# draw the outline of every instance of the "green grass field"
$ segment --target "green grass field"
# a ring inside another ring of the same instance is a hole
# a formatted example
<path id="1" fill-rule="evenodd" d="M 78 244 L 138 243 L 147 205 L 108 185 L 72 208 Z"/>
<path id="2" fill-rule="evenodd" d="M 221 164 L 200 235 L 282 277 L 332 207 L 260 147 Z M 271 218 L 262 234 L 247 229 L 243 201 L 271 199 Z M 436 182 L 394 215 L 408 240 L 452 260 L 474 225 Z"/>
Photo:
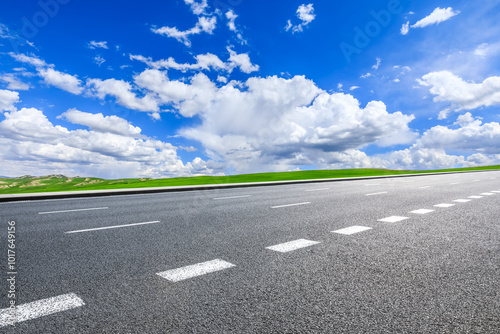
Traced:
<path id="1" fill-rule="evenodd" d="M 418 171 L 404 170 L 367 169 L 318 170 L 272 173 L 243 174 L 239 175 L 223 176 L 208 176 L 155 179 L 146 178 L 138 179 L 117 179 L 113 180 L 94 178 L 90 177 L 86 178 L 82 177 L 70 178 L 60 175 L 55 175 L 40 177 L 25 176 L 16 178 L 0 178 L 0 194 L 8 194 L 44 192 L 111 189 L 130 188 L 155 187 L 217 184 L 295 180 L 354 177 L 369 176 L 392 175 L 439 172 L 462 171 L 485 170 L 500 170 L 500 165 L 492 166 L 435 170 L 422 170 Z"/>

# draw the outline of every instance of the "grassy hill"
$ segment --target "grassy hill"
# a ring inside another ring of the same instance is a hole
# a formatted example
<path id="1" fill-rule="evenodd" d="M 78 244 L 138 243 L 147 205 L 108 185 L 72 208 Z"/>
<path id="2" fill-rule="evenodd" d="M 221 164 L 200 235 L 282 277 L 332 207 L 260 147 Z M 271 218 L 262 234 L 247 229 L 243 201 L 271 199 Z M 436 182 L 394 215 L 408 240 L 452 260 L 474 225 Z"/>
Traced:
<path id="1" fill-rule="evenodd" d="M 66 191 L 130 188 L 196 185 L 275 181 L 335 178 L 388 175 L 458 171 L 485 170 L 500 170 L 500 165 L 492 166 L 436 170 L 416 171 L 376 169 L 352 169 L 330 170 L 318 170 L 272 173 L 243 174 L 239 175 L 223 176 L 210 176 L 188 177 L 158 179 L 144 178 L 120 179 L 104 179 L 89 177 L 76 177 L 72 178 L 61 175 L 52 175 L 40 177 L 28 176 L 23 176 L 15 178 L 0 178 L 0 194 Z"/>

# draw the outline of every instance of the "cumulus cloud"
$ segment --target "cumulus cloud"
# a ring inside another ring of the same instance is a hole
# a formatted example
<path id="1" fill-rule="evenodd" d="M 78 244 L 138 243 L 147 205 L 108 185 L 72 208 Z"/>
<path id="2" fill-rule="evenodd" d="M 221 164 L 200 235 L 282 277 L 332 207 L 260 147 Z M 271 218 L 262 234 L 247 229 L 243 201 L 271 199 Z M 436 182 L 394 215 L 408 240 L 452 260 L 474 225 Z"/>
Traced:
<path id="1" fill-rule="evenodd" d="M 436 7 L 432 13 L 410 26 L 410 22 L 409 21 L 402 26 L 400 31 L 402 35 L 408 34 L 410 28 L 424 28 L 430 25 L 437 24 L 441 23 L 448 20 L 457 15 L 461 13 L 458 10 L 454 11 L 452 7 L 444 8 Z"/>
<path id="2" fill-rule="evenodd" d="M 228 46 L 228 51 L 230 56 L 227 62 L 223 62 L 217 55 L 209 53 L 197 55 L 195 57 L 196 62 L 191 64 L 186 63 L 182 64 L 176 62 L 174 58 L 170 57 L 165 59 L 154 61 L 150 57 L 146 57 L 139 55 L 130 55 L 130 59 L 140 61 L 155 69 L 172 69 L 179 70 L 184 72 L 190 70 L 221 70 L 231 72 L 236 68 L 240 68 L 241 71 L 245 73 L 250 73 L 259 70 L 259 66 L 252 63 L 248 54 L 247 53 L 239 54 L 234 51 Z"/>
<path id="3" fill-rule="evenodd" d="M 200 16 L 197 23 L 193 28 L 183 31 L 179 30 L 175 27 L 170 27 L 166 26 L 159 28 L 151 28 L 151 31 L 157 34 L 162 35 L 173 38 L 189 47 L 191 46 L 190 36 L 193 35 L 199 34 L 203 32 L 208 34 L 212 34 L 216 27 L 217 20 L 215 16 L 210 17 Z"/>
<path id="4" fill-rule="evenodd" d="M 354 151 L 366 145 L 380 142 L 384 138 L 393 137 L 394 143 L 406 143 L 411 135 L 407 136 L 400 134 L 412 133 L 407 124 L 415 117 L 404 115 L 400 112 L 388 113 L 383 102 L 371 101 L 365 108 L 361 108 L 358 101 L 350 95 L 340 93 L 330 94 L 320 89 L 311 81 L 300 75 L 289 79 L 275 77 L 261 78 L 250 78 L 240 88 L 229 84 L 217 90 L 210 101 L 199 115 L 203 123 L 197 127 L 184 129 L 179 133 L 186 138 L 199 141 L 204 147 L 208 156 L 215 161 L 222 161 L 238 172 L 246 172 L 265 169 L 286 170 L 299 165 L 316 163 L 320 161 L 341 161 L 340 157 L 352 155 Z M 395 138 L 400 133 L 399 142 Z"/>
<path id="5" fill-rule="evenodd" d="M 157 102 L 151 95 L 146 95 L 139 99 L 133 91 L 132 93 L 132 85 L 126 81 L 114 79 L 108 79 L 104 80 L 98 79 L 87 79 L 87 86 L 89 90 L 89 94 L 103 100 L 108 96 L 115 97 L 117 102 L 121 105 L 130 109 L 141 111 L 158 111 L 159 109 Z"/>
<path id="6" fill-rule="evenodd" d="M 436 7 L 431 14 L 418 21 L 412 25 L 412 28 L 423 28 L 434 24 L 438 24 L 447 20 L 459 14 L 461 11 L 454 11 L 452 7 L 442 8 Z"/>
<path id="7" fill-rule="evenodd" d="M 139 138 L 140 129 L 131 125 L 127 121 L 116 116 L 110 118 L 69 109 L 62 117 L 78 124 L 83 123 L 91 129 L 87 130 L 79 129 L 71 131 L 61 126 L 54 126 L 40 110 L 33 108 L 25 108 L 5 113 L 5 119 L 0 124 L 0 143 L 4 149 L 0 153 L 1 160 L 17 167 L 10 172 L 14 175 L 32 170 L 40 172 L 40 168 L 50 173 L 58 172 L 72 174 L 89 174 L 102 177 L 163 177 L 170 176 L 214 174 L 213 170 L 209 169 L 207 163 L 198 157 L 191 162 L 184 164 L 177 155 L 175 147 L 170 144 L 142 136 Z M 111 121 L 116 122 L 120 130 L 112 130 Z M 99 125 L 99 121 L 104 121 L 104 125 Z"/>
<path id="8" fill-rule="evenodd" d="M 304 27 L 306 26 L 314 20 L 316 16 L 314 12 L 313 4 L 309 4 L 307 5 L 303 4 L 298 7 L 298 8 L 296 12 L 297 16 L 301 22 L 302 23 L 296 24 L 297 25 L 292 24 L 291 20 L 288 20 L 285 29 L 287 31 L 292 30 L 292 33 L 301 32 L 302 32 Z"/>
<path id="9" fill-rule="evenodd" d="M 4 90 L 0 89 L 0 110 L 5 111 L 13 110 L 15 109 L 14 105 L 19 102 L 19 93 L 17 92 L 12 91 L 8 90 Z"/>
<path id="10" fill-rule="evenodd" d="M 494 76 L 487 78 L 481 83 L 467 82 L 448 71 L 441 71 L 428 73 L 418 80 L 420 84 L 429 88 L 431 94 L 435 95 L 434 102 L 451 102 L 451 106 L 441 113 L 441 118 L 446 118 L 446 110 L 470 110 L 485 106 L 500 105 L 500 77 Z"/>
<path id="11" fill-rule="evenodd" d="M 27 90 L 31 87 L 29 85 L 21 81 L 13 74 L 5 74 L 0 76 L 0 81 L 7 83 L 7 87 L 6 88 L 10 90 Z"/>
<path id="12" fill-rule="evenodd" d="M 88 43 L 88 47 L 91 49 L 101 48 L 104 49 L 108 49 L 107 41 L 98 41 L 100 42 L 94 41 L 92 41 Z"/>
<path id="13" fill-rule="evenodd" d="M 43 78 L 45 83 L 56 87 L 76 95 L 80 95 L 83 91 L 82 82 L 76 76 L 61 72 L 54 69 L 54 65 L 48 64 L 43 60 L 36 57 L 22 54 L 10 53 L 10 56 L 14 58 L 17 61 L 29 64 L 35 67 L 37 71 L 39 76 Z"/>
<path id="14" fill-rule="evenodd" d="M 185 3 L 190 6 L 191 10 L 193 13 L 194 14 L 200 16 L 198 15 L 206 14 L 206 10 L 208 6 L 207 1 L 208 0 L 203 0 L 199 2 L 198 2 L 194 0 L 184 0 Z"/>
<path id="15" fill-rule="evenodd" d="M 124 136 L 136 137 L 140 136 L 141 129 L 132 125 L 126 120 L 114 115 L 104 117 L 102 113 L 94 114 L 80 111 L 73 108 L 58 116 L 58 118 L 64 119 L 74 124 L 83 125 L 94 131 L 102 133 L 111 133 Z"/>

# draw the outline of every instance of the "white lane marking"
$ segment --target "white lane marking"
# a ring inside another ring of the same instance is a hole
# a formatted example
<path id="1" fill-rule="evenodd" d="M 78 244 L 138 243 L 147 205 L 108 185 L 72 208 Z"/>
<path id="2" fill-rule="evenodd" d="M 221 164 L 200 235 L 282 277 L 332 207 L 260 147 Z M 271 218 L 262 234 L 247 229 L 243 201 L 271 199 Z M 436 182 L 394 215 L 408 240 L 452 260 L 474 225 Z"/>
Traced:
<path id="1" fill-rule="evenodd" d="M 487 193 L 481 193 L 480 195 L 490 196 L 495 194 L 493 193 L 485 192 Z"/>
<path id="2" fill-rule="evenodd" d="M 289 204 L 285 205 L 273 206 L 270 208 L 277 208 L 288 207 L 293 206 L 306 205 L 312 203 L 310 202 L 304 202 L 302 203 Z"/>
<path id="3" fill-rule="evenodd" d="M 456 204 L 442 203 L 440 204 L 434 205 L 435 207 L 446 208 L 454 206 Z"/>
<path id="4" fill-rule="evenodd" d="M 424 189 L 431 188 L 431 186 L 421 186 L 423 187 L 419 187 L 419 189 Z"/>
<path id="5" fill-rule="evenodd" d="M 69 231 L 65 232 L 65 234 L 68 234 L 86 232 L 93 231 L 110 229 L 135 226 L 151 224 L 160 223 L 160 221 L 153 221 L 149 222 L 145 222 L 128 224 L 120 225 L 110 226 L 95 228 L 79 230 Z"/>
<path id="6" fill-rule="evenodd" d="M 13 325 L 17 322 L 21 322 L 64 311 L 83 306 L 86 304 L 76 294 L 72 293 L 61 295 L 24 304 L 19 305 L 13 310 L 9 308 L 0 309 L 0 328 L 9 325 Z"/>
<path id="7" fill-rule="evenodd" d="M 377 221 L 384 222 L 393 223 L 401 221 L 409 218 L 410 217 L 393 216 L 389 216 L 391 217 L 382 218 L 384 219 L 380 219 Z"/>
<path id="8" fill-rule="evenodd" d="M 366 196 L 371 196 L 383 194 L 387 194 L 388 193 L 386 190 L 385 192 L 381 192 L 373 193 L 366 194 Z"/>
<path id="9" fill-rule="evenodd" d="M 461 183 L 459 182 L 453 182 L 455 183 L 450 183 L 450 185 L 456 185 Z"/>
<path id="10" fill-rule="evenodd" d="M 432 212 L 436 211 L 435 210 L 427 209 L 417 209 L 419 210 L 410 211 L 410 213 L 419 214 L 426 214 Z"/>
<path id="11" fill-rule="evenodd" d="M 458 200 L 453 200 L 453 202 L 462 203 L 466 203 L 472 201 L 469 199 L 456 199 Z"/>
<path id="12" fill-rule="evenodd" d="M 232 199 L 243 198 L 252 197 L 250 196 L 252 195 L 239 195 L 241 196 L 236 196 L 224 197 L 214 198 L 214 200 Z"/>
<path id="13" fill-rule="evenodd" d="M 233 264 L 219 259 L 209 261 L 200 263 L 179 268 L 169 270 L 162 272 L 156 274 L 172 282 L 176 282 L 195 277 L 219 271 L 230 268 L 236 266 Z"/>
<path id="14" fill-rule="evenodd" d="M 319 188 L 317 189 L 311 189 L 305 190 L 306 192 L 319 191 L 329 190 L 331 188 Z"/>
<path id="15" fill-rule="evenodd" d="M 284 253 L 284 252 L 288 252 L 296 250 L 302 248 L 311 246 L 317 244 L 321 243 L 320 242 L 303 239 L 300 239 L 296 240 L 280 244 L 272 246 L 266 247 L 266 249 Z"/>
<path id="16" fill-rule="evenodd" d="M 333 231 L 331 232 L 334 233 L 342 234 L 346 235 L 350 235 L 368 230 L 372 229 L 371 227 L 357 226 L 353 226 L 349 227 Z"/>
<path id="17" fill-rule="evenodd" d="M 77 209 L 65 210 L 57 211 L 39 212 L 39 214 L 47 214 L 60 213 L 73 212 L 86 211 L 97 210 L 101 210 L 108 209 L 108 207 L 99 207 L 97 208 L 91 208 Z"/>
<path id="18" fill-rule="evenodd" d="M 469 198 L 475 199 L 479 199 L 484 197 L 482 196 L 469 196 Z"/>

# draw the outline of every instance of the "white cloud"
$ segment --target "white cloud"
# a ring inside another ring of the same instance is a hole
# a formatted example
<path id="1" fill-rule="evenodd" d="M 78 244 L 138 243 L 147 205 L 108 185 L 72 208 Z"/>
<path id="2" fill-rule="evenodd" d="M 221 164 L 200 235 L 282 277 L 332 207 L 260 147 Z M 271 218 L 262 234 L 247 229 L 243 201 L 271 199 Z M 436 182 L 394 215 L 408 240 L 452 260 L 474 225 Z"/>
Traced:
<path id="1" fill-rule="evenodd" d="M 75 76 L 58 71 L 51 68 L 47 68 L 43 69 L 38 69 L 39 74 L 44 80 L 48 84 L 56 87 L 76 95 L 80 95 L 83 91 L 83 87 L 81 85 L 82 82 Z"/>
<path id="2" fill-rule="evenodd" d="M 19 98 L 19 93 L 14 91 L 4 90 L 0 89 L 0 110 L 5 111 L 13 110 L 15 109 L 14 105 L 20 101 Z"/>
<path id="3" fill-rule="evenodd" d="M 348 89 L 351 91 L 355 90 L 360 88 L 360 86 L 352 86 Z"/>
<path id="4" fill-rule="evenodd" d="M 408 20 L 407 22 L 403 24 L 400 30 L 400 33 L 403 35 L 407 35 L 409 31 L 410 27 L 409 26 L 410 22 Z"/>
<path id="5" fill-rule="evenodd" d="M 226 77 L 222 76 L 218 76 L 217 79 L 218 82 L 224 83 L 224 84 L 228 82 L 228 79 Z"/>
<path id="6" fill-rule="evenodd" d="M 474 54 L 481 57 L 485 57 L 488 53 L 489 49 L 488 43 L 483 43 L 477 47 L 474 52 Z"/>
<path id="7" fill-rule="evenodd" d="M 401 26 L 400 33 L 403 35 L 408 35 L 410 28 L 424 28 L 430 25 L 437 24 L 444 22 L 457 15 L 460 14 L 460 11 L 454 11 L 452 7 L 444 8 L 436 7 L 432 13 L 410 26 L 410 22 L 408 21 Z"/>
<path id="8" fill-rule="evenodd" d="M 0 38 L 7 39 L 12 39 L 16 38 L 10 31 L 8 27 L 4 24 L 0 23 Z"/>
<path id="9" fill-rule="evenodd" d="M 74 124 L 83 125 L 94 131 L 104 133 L 111 133 L 124 136 L 136 137 L 140 137 L 141 129 L 132 125 L 126 120 L 114 115 L 104 117 L 102 113 L 94 114 L 80 111 L 76 109 L 70 109 L 58 117 L 58 118 L 64 119 Z"/>
<path id="10" fill-rule="evenodd" d="M 108 49 L 107 42 L 108 41 L 98 41 L 100 42 L 94 41 L 92 41 L 88 43 L 88 47 L 91 49 L 101 48 L 106 49 Z"/>
<path id="11" fill-rule="evenodd" d="M 29 64 L 35 66 L 39 76 L 43 78 L 45 83 L 56 87 L 64 90 L 73 94 L 78 95 L 83 92 L 82 82 L 75 76 L 58 71 L 53 69 L 54 65 L 48 64 L 43 60 L 33 56 L 29 56 L 22 54 L 9 53 L 9 55 L 17 61 Z"/>
<path id="12" fill-rule="evenodd" d="M 101 66 L 106 60 L 102 57 L 98 55 L 99 56 L 94 57 L 94 62 L 99 66 Z"/>
<path id="13" fill-rule="evenodd" d="M 298 8 L 296 12 L 297 16 L 301 21 L 302 22 L 294 26 L 291 21 L 292 20 L 288 20 L 285 29 L 287 31 L 292 30 L 292 33 L 301 32 L 303 31 L 303 27 L 307 26 L 310 23 L 314 20 L 316 16 L 314 12 L 313 4 L 309 4 L 307 5 L 303 4 L 298 7 Z"/>
<path id="14" fill-rule="evenodd" d="M 116 116 L 112 116 L 118 127 L 124 131 L 123 135 L 112 129 L 111 124 L 100 126 L 95 123 L 103 120 L 107 123 L 112 119 L 97 115 L 76 111 L 68 111 L 63 117 L 68 117 L 77 123 L 82 122 L 94 129 L 88 130 L 79 129 L 71 131 L 61 126 L 54 126 L 41 111 L 34 108 L 23 109 L 5 114 L 6 118 L 0 124 L 0 144 L 3 148 L 0 152 L 0 157 L 6 165 L 16 166 L 13 169 L 5 168 L 3 173 L 7 173 L 14 176 L 27 173 L 32 174 L 39 174 L 41 170 L 50 175 L 55 172 L 72 175 L 88 175 L 111 178 L 126 177 L 165 177 L 170 176 L 214 174 L 214 170 L 209 168 L 207 163 L 199 158 L 184 164 L 177 155 L 175 147 L 170 144 L 146 137 L 134 138 L 133 133 L 139 133 L 140 129 L 131 125 L 125 120 Z"/>
<path id="15" fill-rule="evenodd" d="M 184 64 L 177 63 L 174 58 L 162 59 L 163 60 L 153 61 L 150 57 L 146 57 L 139 55 L 130 55 L 130 59 L 140 61 L 155 69 L 172 69 L 179 70 L 184 72 L 190 70 L 208 70 L 212 69 L 217 70 L 222 70 L 232 72 L 234 68 L 240 68 L 241 72 L 248 73 L 259 70 L 259 66 L 252 64 L 250 58 L 247 53 L 239 54 L 234 51 L 229 47 L 227 49 L 230 55 L 228 62 L 224 63 L 218 56 L 210 53 L 202 54 L 195 56 L 196 62 L 197 63 L 191 64 L 184 63 Z"/>
<path id="16" fill-rule="evenodd" d="M 198 16 L 204 14 L 206 14 L 206 8 L 208 7 L 207 0 L 203 0 L 200 2 L 194 1 L 196 0 L 184 0 L 185 3 L 190 6 L 192 13 Z"/>
<path id="17" fill-rule="evenodd" d="M 320 89 L 311 81 L 299 76 L 288 79 L 279 78 L 275 76 L 266 78 L 251 78 L 239 87 L 229 84 L 212 93 L 212 100 L 198 113 L 203 122 L 199 127 L 181 129 L 180 134 L 189 139 L 198 141 L 204 146 L 206 153 L 212 160 L 219 161 L 237 172 L 246 172 L 262 170 L 288 170 L 300 165 L 341 161 L 339 157 L 352 155 L 355 150 L 369 144 L 391 145 L 411 142 L 415 139 L 407 125 L 415 117 L 404 115 L 400 112 L 388 113 L 384 104 L 373 100 L 365 108 L 361 108 L 358 101 L 350 95 L 339 93 L 330 94 Z"/>
<path id="18" fill-rule="evenodd" d="M 122 80 L 110 79 L 105 80 L 97 79 L 87 79 L 87 85 L 90 94 L 97 97 L 103 101 L 108 96 L 114 96 L 119 104 L 130 109 L 142 111 L 158 111 L 159 109 L 157 102 L 151 95 L 147 95 L 139 99 L 134 92 L 133 94 L 131 84 Z"/>
<path id="19" fill-rule="evenodd" d="M 168 37 L 174 38 L 178 41 L 183 43 L 190 48 L 191 42 L 189 38 L 191 35 L 195 35 L 204 32 L 209 34 L 213 34 L 213 30 L 216 28 L 216 24 L 217 20 L 215 16 L 208 17 L 200 16 L 197 23 L 194 28 L 184 31 L 180 31 L 175 27 L 171 27 L 151 28 L 151 31 L 157 34 L 164 35 Z"/>
<path id="20" fill-rule="evenodd" d="M 500 105 L 500 77 L 494 76 L 487 78 L 481 83 L 467 82 L 448 71 L 430 72 L 423 76 L 421 80 L 417 80 L 421 85 L 429 87 L 430 93 L 434 95 L 434 102 L 452 102 L 448 109 L 457 111 L 462 110 L 469 110 L 485 106 Z"/>
<path id="21" fill-rule="evenodd" d="M 382 60 L 382 59 L 377 57 L 376 60 L 376 64 L 372 66 L 372 69 L 377 70 L 381 64 Z"/>
<path id="22" fill-rule="evenodd" d="M 442 8 L 436 7 L 430 15 L 418 21 L 410 27 L 415 28 L 423 28 L 434 24 L 438 24 L 447 20 L 459 14 L 461 11 L 454 11 L 452 7 Z"/>
<path id="23" fill-rule="evenodd" d="M 367 78 L 371 77 L 372 75 L 373 74 L 369 72 L 365 74 L 360 76 L 360 78 L 366 79 Z"/>
<path id="24" fill-rule="evenodd" d="M 238 16 L 232 10 L 228 10 L 225 15 L 228 20 L 228 22 L 227 24 L 230 30 L 234 32 L 237 32 L 237 29 L 235 25 L 235 20 Z"/>
<path id="25" fill-rule="evenodd" d="M 21 81 L 13 74 L 5 74 L 1 76 L 0 77 L 0 81 L 7 83 L 7 89 L 12 90 L 29 90 L 30 86 L 27 84 Z"/>

